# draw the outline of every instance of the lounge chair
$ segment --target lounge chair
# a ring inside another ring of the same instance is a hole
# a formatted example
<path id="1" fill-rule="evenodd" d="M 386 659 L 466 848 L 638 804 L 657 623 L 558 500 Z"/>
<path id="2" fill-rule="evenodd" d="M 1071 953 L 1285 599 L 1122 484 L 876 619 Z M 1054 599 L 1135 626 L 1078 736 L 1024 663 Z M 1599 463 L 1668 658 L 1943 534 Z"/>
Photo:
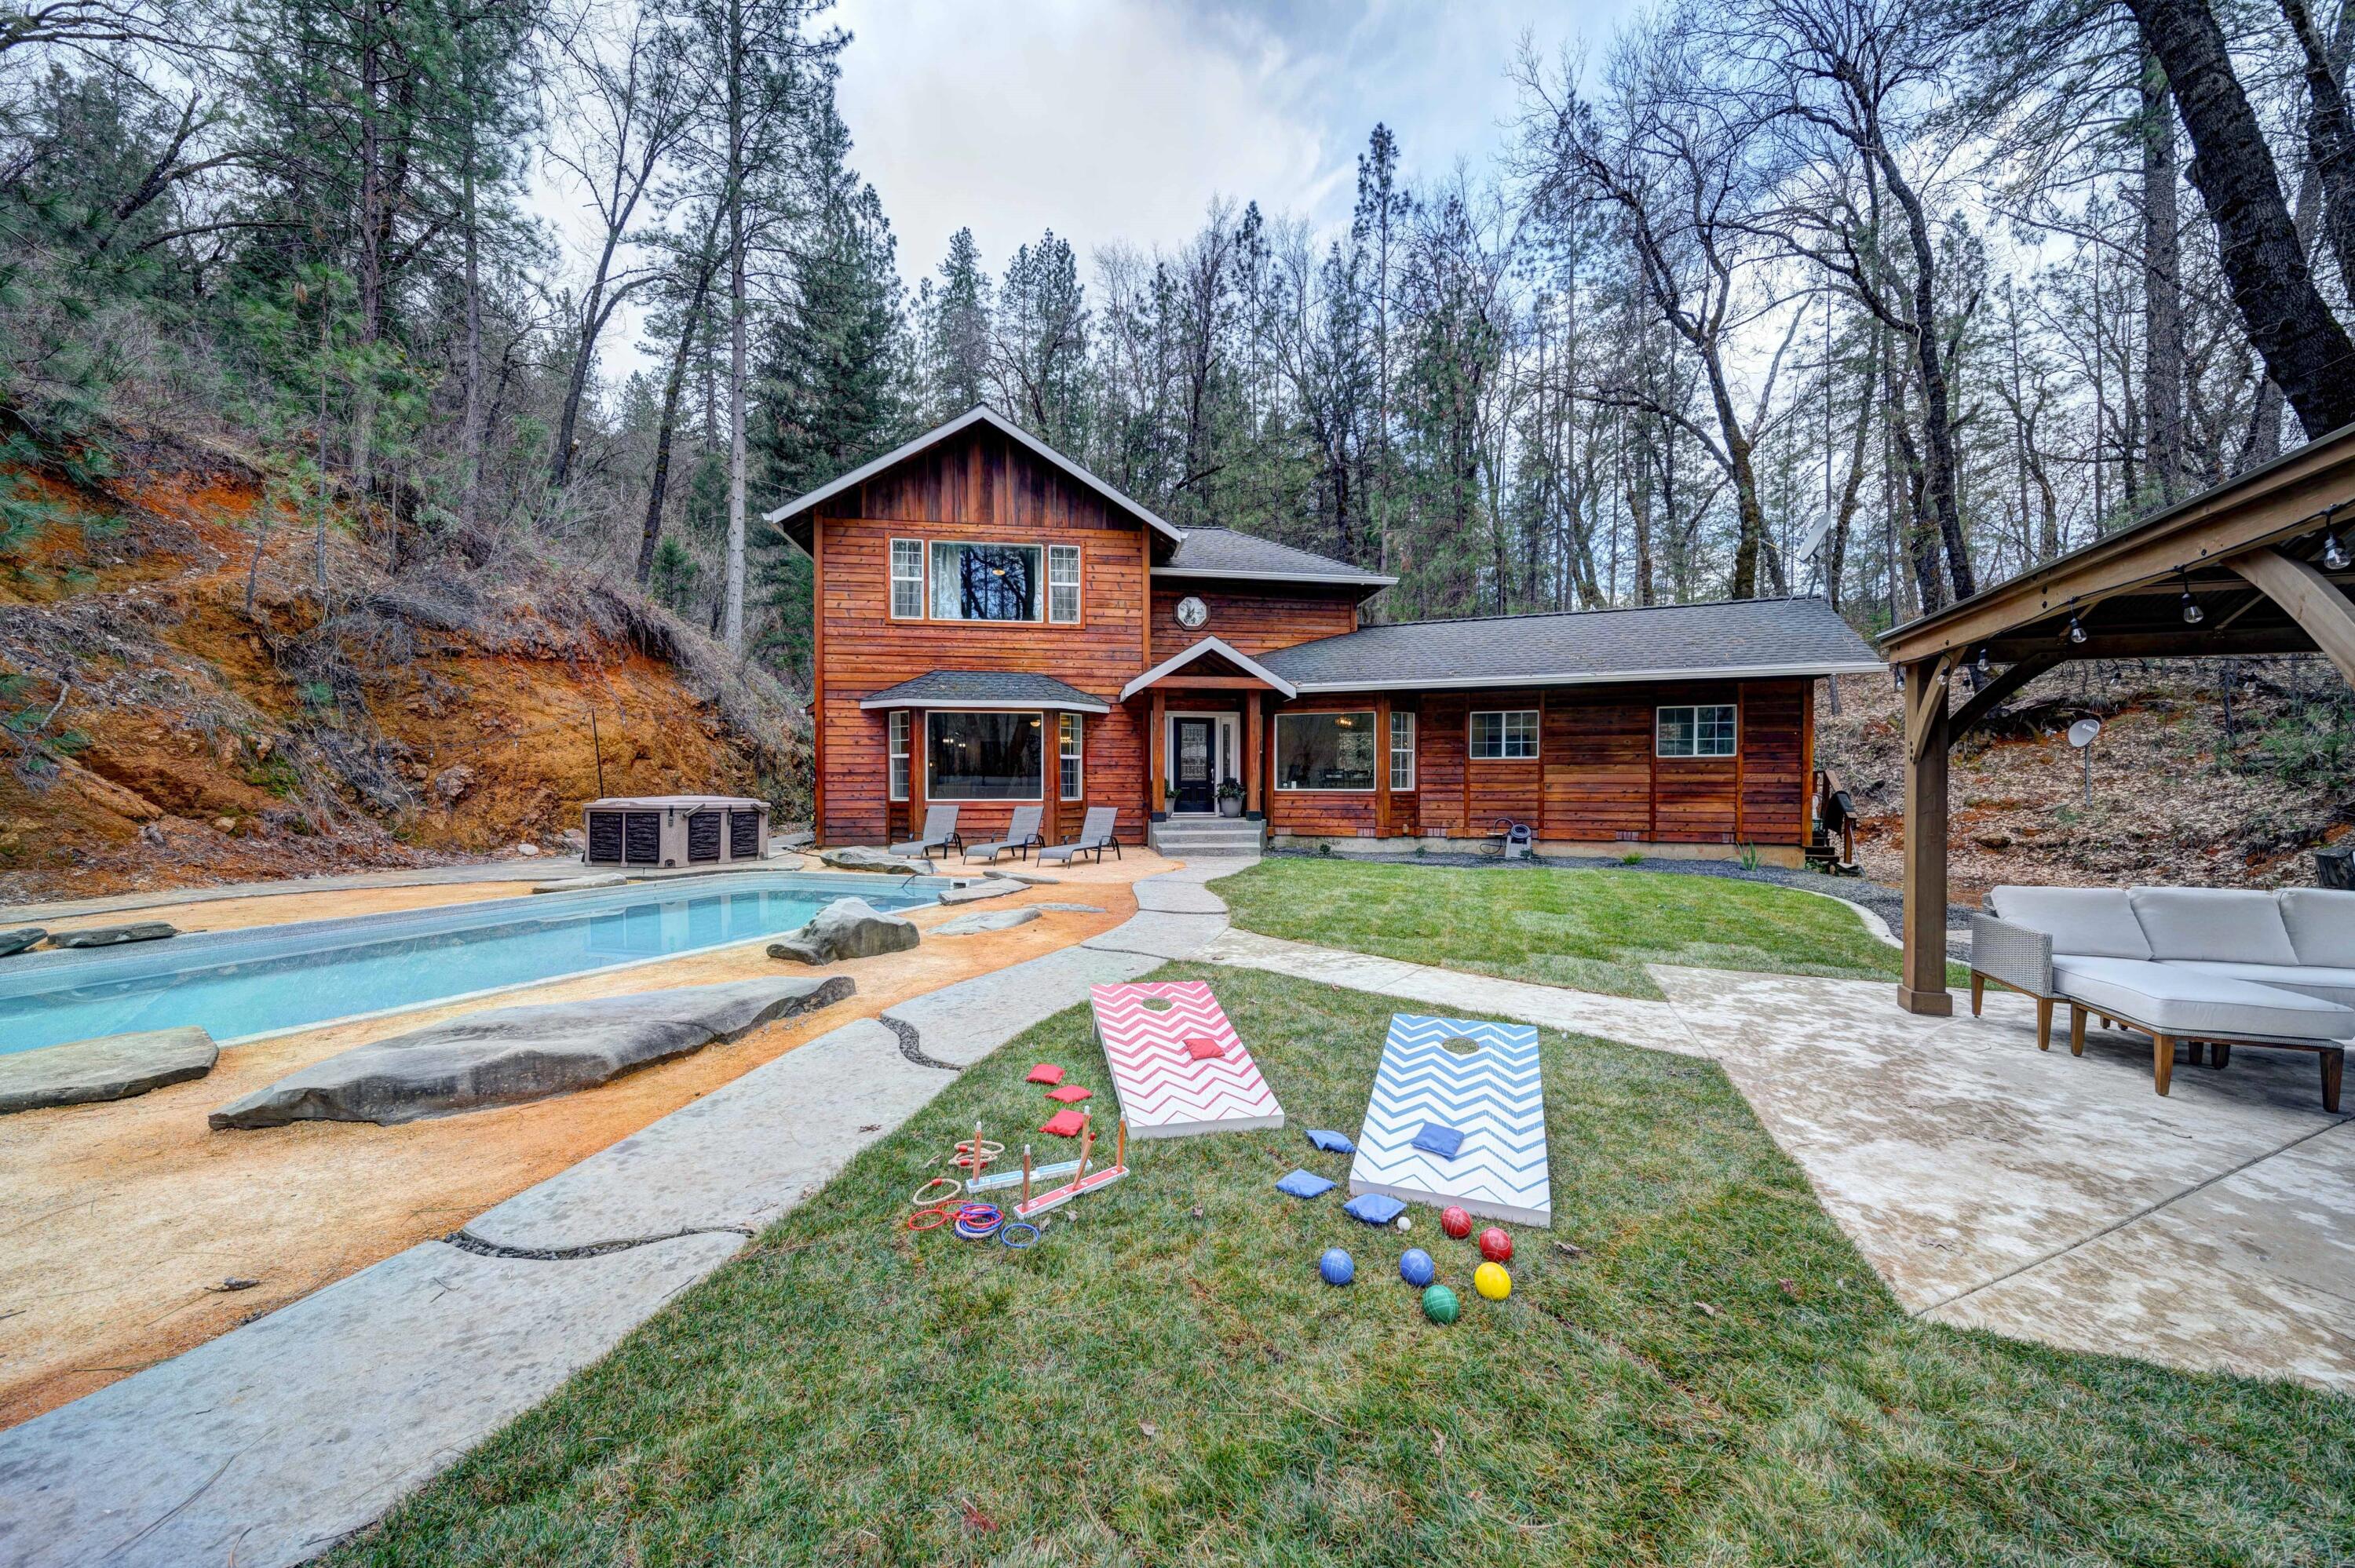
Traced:
<path id="1" fill-rule="evenodd" d="M 1002 853 L 1017 853 L 1026 860 L 1030 848 L 1044 848 L 1045 841 L 1039 832 L 1043 815 L 1043 806 L 1018 806 L 1014 809 L 1007 835 L 1000 840 L 964 846 L 962 858 L 968 862 L 977 856 L 986 856 L 986 863 L 993 863 Z"/>
<path id="2" fill-rule="evenodd" d="M 962 850 L 963 841 L 956 829 L 958 808 L 955 804 L 928 804 L 921 837 L 890 845 L 890 853 L 898 855 L 918 854 L 929 859 L 936 848 L 944 860 L 952 850 Z"/>
<path id="3" fill-rule="evenodd" d="M 1040 849 L 1038 862 L 1042 865 L 1052 862 L 1070 865 L 1079 854 L 1092 853 L 1099 864 L 1103 851 L 1109 846 L 1119 859 L 1122 851 L 1114 833 L 1117 810 L 1110 807 L 1089 807 L 1081 832 L 1061 844 Z"/>
<path id="4" fill-rule="evenodd" d="M 2040 1048 L 2049 1047 L 2053 1003 L 2069 1003 L 2071 1053 L 2082 1054 L 2088 1015 L 2132 1026 L 2153 1037 L 2155 1089 L 2163 1096 L 2170 1086 L 2175 1044 L 2183 1042 L 2196 1065 L 2207 1046 L 2217 1068 L 2228 1065 L 2232 1045 L 2305 1051 L 2318 1056 L 2324 1108 L 2338 1111 L 2344 1047 L 2355 1026 L 2355 893 L 2294 890 L 2282 893 L 2190 888 L 2078 889 L 1999 886 L 1988 893 L 1989 913 L 1974 917 L 1971 961 L 1974 1013 L 1989 979 L 2036 999 Z"/>

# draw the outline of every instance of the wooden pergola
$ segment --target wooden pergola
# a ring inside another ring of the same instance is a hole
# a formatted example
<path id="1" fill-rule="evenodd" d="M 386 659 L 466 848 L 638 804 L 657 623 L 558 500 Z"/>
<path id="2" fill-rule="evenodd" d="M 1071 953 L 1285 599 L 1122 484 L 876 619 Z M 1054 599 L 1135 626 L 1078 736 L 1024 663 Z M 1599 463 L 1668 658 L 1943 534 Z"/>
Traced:
<path id="1" fill-rule="evenodd" d="M 1881 635 L 1879 651 L 1900 673 L 1905 721 L 1903 974 L 1899 1003 L 1917 1014 L 1951 1013 L 1946 974 L 1949 748 L 2030 679 L 2066 662 L 2098 659 L 2260 655 L 2321 652 L 2355 685 L 2355 426 L 2350 426 L 2021 576 Z M 1956 676 L 1966 666 L 1979 683 L 1958 705 L 1949 701 Z"/>

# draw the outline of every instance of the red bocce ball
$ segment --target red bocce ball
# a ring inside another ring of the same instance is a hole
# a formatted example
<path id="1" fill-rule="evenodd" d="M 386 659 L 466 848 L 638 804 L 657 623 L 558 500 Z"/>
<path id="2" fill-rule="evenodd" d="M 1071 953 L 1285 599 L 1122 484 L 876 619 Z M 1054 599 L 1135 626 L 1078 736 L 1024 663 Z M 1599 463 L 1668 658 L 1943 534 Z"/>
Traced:
<path id="1" fill-rule="evenodd" d="M 1449 1206 L 1444 1210 L 1441 1218 L 1442 1230 L 1451 1238 L 1461 1239 L 1471 1234 L 1472 1218 L 1466 1211 L 1458 1206 Z"/>
<path id="2" fill-rule="evenodd" d="M 1490 1227 L 1483 1231 L 1478 1239 L 1478 1247 L 1485 1259 L 1500 1265 L 1509 1261 L 1513 1254 L 1513 1242 L 1508 1234 L 1497 1228 Z"/>

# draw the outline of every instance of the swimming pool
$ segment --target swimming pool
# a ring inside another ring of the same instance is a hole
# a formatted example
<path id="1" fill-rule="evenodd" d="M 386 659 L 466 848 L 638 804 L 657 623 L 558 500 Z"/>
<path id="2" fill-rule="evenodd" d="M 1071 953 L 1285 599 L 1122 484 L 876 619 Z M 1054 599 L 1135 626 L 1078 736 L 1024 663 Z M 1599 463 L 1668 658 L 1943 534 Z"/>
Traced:
<path id="1" fill-rule="evenodd" d="M 855 895 L 887 911 L 932 904 L 943 883 L 935 879 L 747 872 L 385 915 L 188 936 L 119 948 L 36 954 L 0 964 L 0 1054 L 117 1033 L 195 1024 L 224 1044 L 336 1019 L 407 1008 L 464 995 L 648 960 L 773 935 L 794 928 L 836 898 Z"/>

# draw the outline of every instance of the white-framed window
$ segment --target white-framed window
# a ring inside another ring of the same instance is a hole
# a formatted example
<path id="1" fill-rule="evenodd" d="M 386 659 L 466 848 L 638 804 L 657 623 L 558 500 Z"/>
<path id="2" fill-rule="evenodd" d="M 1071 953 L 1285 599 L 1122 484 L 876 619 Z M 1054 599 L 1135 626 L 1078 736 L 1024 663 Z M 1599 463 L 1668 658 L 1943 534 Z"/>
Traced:
<path id="1" fill-rule="evenodd" d="M 1050 622 L 1063 624 L 1077 624 L 1082 619 L 1081 575 L 1082 562 L 1081 546 L 1074 545 L 1054 545 L 1048 548 L 1048 592 Z"/>
<path id="2" fill-rule="evenodd" d="M 1507 710 L 1470 714 L 1470 757 L 1476 760 L 1529 759 L 1539 756 L 1540 716 L 1538 710 Z"/>
<path id="3" fill-rule="evenodd" d="M 1060 714 L 1059 755 L 1059 781 L 1060 798 L 1067 802 L 1084 800 L 1083 747 L 1082 715 L 1075 713 Z"/>
<path id="4" fill-rule="evenodd" d="M 924 613 L 925 595 L 924 571 L 925 546 L 923 540 L 894 538 L 890 541 L 890 615 L 891 619 L 922 619 Z"/>
<path id="5" fill-rule="evenodd" d="M 909 799 L 910 763 L 911 713 L 907 710 L 893 710 L 888 714 L 889 800 L 895 801 L 903 801 Z"/>
<path id="6" fill-rule="evenodd" d="M 1374 790 L 1377 746 L 1374 712 L 1367 711 L 1278 715 L 1275 725 L 1276 789 L 1288 792 L 1317 791 L 1368 792 Z"/>
<path id="7" fill-rule="evenodd" d="M 1042 800 L 1044 783 L 1043 714 L 1036 711 L 932 710 L 926 714 L 927 801 Z"/>
<path id="8" fill-rule="evenodd" d="M 1039 621 L 1043 616 L 1042 546 L 935 541 L 930 546 L 930 598 L 932 620 L 944 620 Z"/>
<path id="9" fill-rule="evenodd" d="M 1393 710 L 1390 716 L 1389 757 L 1390 788 L 1392 791 L 1412 791 L 1415 789 L 1415 714 L 1412 711 Z"/>
<path id="10" fill-rule="evenodd" d="M 1663 706 L 1657 710 L 1657 755 L 1663 758 L 1732 758 L 1737 752 L 1737 708 L 1733 704 Z"/>

